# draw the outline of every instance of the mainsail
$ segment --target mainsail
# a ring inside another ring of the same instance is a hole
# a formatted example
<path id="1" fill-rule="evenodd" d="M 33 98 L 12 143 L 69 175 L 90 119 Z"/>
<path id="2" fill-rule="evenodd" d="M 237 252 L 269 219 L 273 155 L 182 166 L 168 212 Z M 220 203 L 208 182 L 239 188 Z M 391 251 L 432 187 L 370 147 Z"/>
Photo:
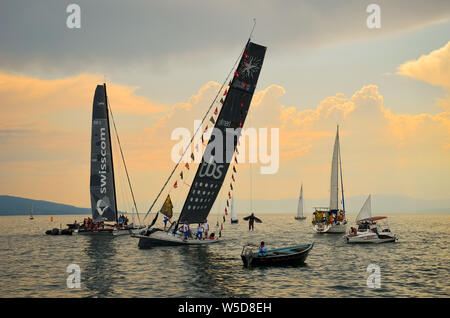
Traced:
<path id="1" fill-rule="evenodd" d="M 298 208 L 298 217 L 303 217 L 303 187 L 301 184 L 300 197 L 299 195 Z"/>
<path id="2" fill-rule="evenodd" d="M 115 188 L 113 163 L 111 143 L 111 138 L 109 122 L 109 115 L 106 91 L 106 84 L 96 86 L 93 104 L 92 121 L 91 148 L 91 171 L 90 184 L 91 204 L 92 214 L 94 222 L 103 221 L 117 221 L 117 208 Z"/>
<path id="3" fill-rule="evenodd" d="M 337 127 L 337 132 L 335 140 L 332 161 L 331 177 L 330 200 L 330 211 L 337 211 L 339 208 L 339 152 L 339 130 Z"/>
<path id="4" fill-rule="evenodd" d="M 358 214 L 356 220 L 357 224 L 360 221 L 371 217 L 371 195 L 369 195 L 361 209 Z"/>
<path id="5" fill-rule="evenodd" d="M 266 47 L 248 41 L 226 96 L 214 127 L 213 132 L 206 148 L 185 202 L 179 218 L 178 223 L 197 223 L 205 221 L 217 197 L 222 185 L 237 145 L 237 141 L 240 135 L 242 127 L 245 121 L 262 66 L 266 50 Z"/>

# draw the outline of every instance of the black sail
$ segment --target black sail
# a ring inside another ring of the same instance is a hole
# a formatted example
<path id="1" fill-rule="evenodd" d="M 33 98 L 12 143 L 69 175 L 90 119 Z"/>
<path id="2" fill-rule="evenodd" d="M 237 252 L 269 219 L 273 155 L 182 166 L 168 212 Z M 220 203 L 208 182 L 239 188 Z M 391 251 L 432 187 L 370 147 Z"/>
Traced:
<path id="1" fill-rule="evenodd" d="M 92 121 L 91 148 L 91 166 L 90 189 L 92 214 L 94 222 L 103 221 L 117 221 L 117 210 L 115 190 L 113 162 L 111 147 L 111 140 L 107 99 L 105 85 L 98 85 L 95 92 L 93 104 Z"/>
<path id="2" fill-rule="evenodd" d="M 180 215 L 179 219 L 179 223 L 196 223 L 203 222 L 207 217 L 217 197 L 222 185 L 237 145 L 237 141 L 246 118 L 249 108 L 262 66 L 266 50 L 266 47 L 253 43 L 249 41 L 247 44 L 224 101 L 214 127 L 215 132 L 220 132 L 223 140 L 220 144 L 222 149 L 217 149 L 215 145 L 217 145 L 216 134 L 213 132 L 206 148 Z M 227 136 L 232 143 L 227 146 Z"/>

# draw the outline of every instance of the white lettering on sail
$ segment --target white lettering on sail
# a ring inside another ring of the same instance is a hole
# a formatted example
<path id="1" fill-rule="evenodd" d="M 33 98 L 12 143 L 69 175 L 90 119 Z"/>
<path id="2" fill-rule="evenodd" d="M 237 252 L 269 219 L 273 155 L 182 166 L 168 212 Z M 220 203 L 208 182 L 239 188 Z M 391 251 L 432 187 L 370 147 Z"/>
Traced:
<path id="1" fill-rule="evenodd" d="M 101 126 L 100 131 L 101 149 L 100 153 L 102 157 L 101 160 L 100 170 L 99 173 L 101 178 L 100 193 L 105 194 L 106 194 L 107 190 L 106 186 L 107 184 L 107 180 L 106 171 L 107 163 L 106 165 L 107 160 L 106 155 L 107 155 L 106 146 L 106 128 Z"/>
<path id="2" fill-rule="evenodd" d="M 210 163 L 203 162 L 200 168 L 199 173 L 199 177 L 205 177 L 205 176 L 209 177 L 213 177 L 213 178 L 218 180 L 222 177 L 223 171 L 223 165 L 219 165 L 219 166 L 214 162 L 211 159 Z"/>

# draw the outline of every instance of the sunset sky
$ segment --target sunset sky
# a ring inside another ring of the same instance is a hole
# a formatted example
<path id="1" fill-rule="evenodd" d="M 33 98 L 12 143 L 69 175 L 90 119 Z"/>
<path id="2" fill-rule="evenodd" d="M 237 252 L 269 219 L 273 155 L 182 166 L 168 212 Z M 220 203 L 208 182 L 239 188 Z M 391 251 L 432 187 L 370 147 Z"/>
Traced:
<path id="1" fill-rule="evenodd" d="M 366 7 L 373 1 L 86 1 L 4 1 L 0 2 L 0 194 L 19 196 L 86 207 L 90 206 L 89 179 L 92 101 L 96 85 L 106 81 L 110 101 L 140 210 L 146 210 L 172 169 L 171 149 L 177 143 L 169 137 L 175 128 L 184 127 L 192 131 L 195 119 L 201 119 L 245 44 L 255 17 L 257 22 L 252 40 L 268 48 L 246 127 L 280 128 L 280 169 L 275 175 L 260 175 L 258 163 L 253 165 L 253 199 L 281 199 L 297 197 L 302 181 L 306 198 L 325 198 L 329 196 L 331 158 L 336 126 L 340 126 L 343 173 L 346 196 L 373 194 L 392 194 L 424 199 L 450 199 L 450 1 L 377 1 L 381 8 L 381 29 L 368 29 Z M 249 198 L 249 164 L 238 165 L 235 198 Z M 81 29 L 69 29 L 66 25 L 68 3 L 77 3 L 81 8 Z M 118 171 L 117 180 L 126 191 L 122 172 Z M 173 194 L 180 201 L 186 193 L 180 194 Z"/>

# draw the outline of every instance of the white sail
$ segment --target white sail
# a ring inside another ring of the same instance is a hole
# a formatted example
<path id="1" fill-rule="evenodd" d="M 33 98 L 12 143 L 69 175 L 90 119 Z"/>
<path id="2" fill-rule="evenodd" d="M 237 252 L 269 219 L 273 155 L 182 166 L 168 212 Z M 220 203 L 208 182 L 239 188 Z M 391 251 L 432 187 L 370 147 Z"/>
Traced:
<path id="1" fill-rule="evenodd" d="M 339 130 L 337 127 L 337 133 L 336 135 L 334 147 L 332 161 L 331 177 L 330 200 L 330 210 L 338 210 L 339 208 L 339 179 L 338 168 L 339 160 L 338 162 L 339 156 Z"/>
<path id="2" fill-rule="evenodd" d="M 237 220 L 237 216 L 234 208 L 234 197 L 232 197 L 231 204 L 231 220 Z"/>
<path id="3" fill-rule="evenodd" d="M 356 220 L 356 222 L 359 222 L 361 220 L 366 219 L 371 217 L 371 195 L 369 195 L 358 214 Z"/>
<path id="4" fill-rule="evenodd" d="M 298 210 L 298 217 L 303 217 L 303 187 L 301 184 L 300 197 L 299 195 Z"/>

